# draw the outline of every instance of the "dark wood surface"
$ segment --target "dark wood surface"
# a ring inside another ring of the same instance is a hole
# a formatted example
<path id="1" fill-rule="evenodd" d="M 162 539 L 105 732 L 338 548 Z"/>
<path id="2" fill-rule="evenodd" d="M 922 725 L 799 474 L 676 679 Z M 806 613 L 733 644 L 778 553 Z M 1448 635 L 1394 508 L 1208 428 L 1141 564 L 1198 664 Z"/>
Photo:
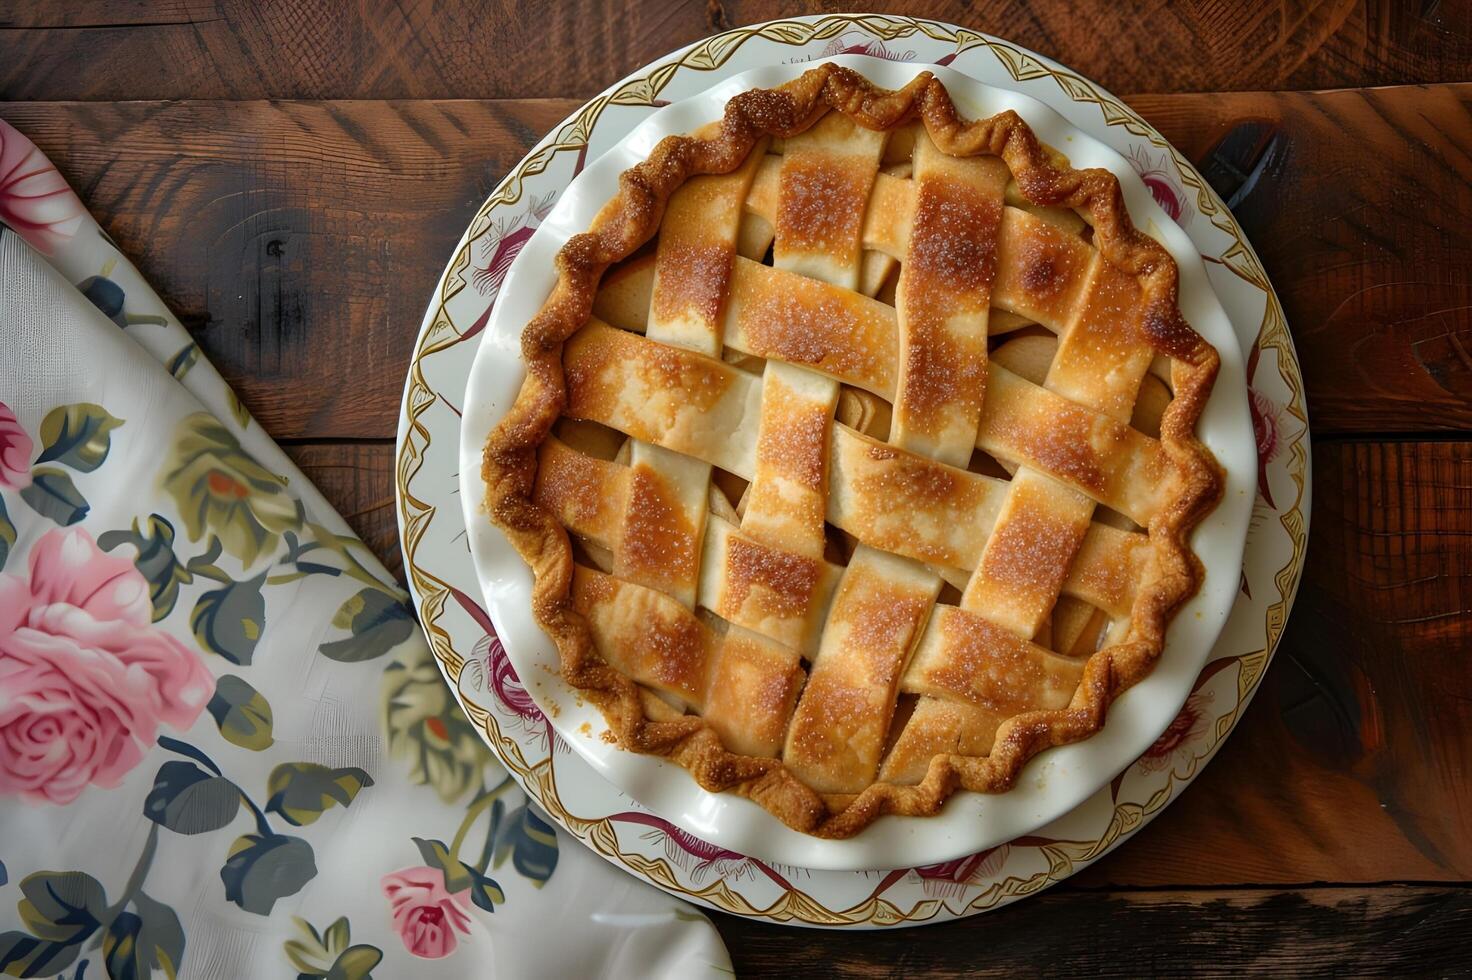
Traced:
<path id="1" fill-rule="evenodd" d="M 306 0 L 253 4 L 232 0 L 6 0 L 0 7 L 8 58 L 0 64 L 0 89 L 14 99 L 370 99 L 587 97 L 644 64 L 717 30 L 788 16 L 839 11 L 892 12 L 947 21 L 988 31 L 1057 58 L 1116 92 L 1149 92 L 1302 89 L 1466 80 L 1472 67 L 1472 11 L 1455 0 L 1049 0 L 929 0 L 803 3 L 790 0 L 533 0 L 471 0 L 455 3 Z"/>
<path id="2" fill-rule="evenodd" d="M 959 923 L 889 934 L 819 934 L 716 916 L 740 973 L 875 975 L 1238 973 L 1350 975 L 1460 972 L 1472 965 L 1472 338 L 1472 10 L 1467 0 L 1345 0 L 937 2 L 865 5 L 946 19 L 1001 34 L 1063 60 L 1122 94 L 1203 169 L 1244 175 L 1223 185 L 1282 297 L 1308 384 L 1315 482 L 1308 568 L 1278 655 L 1237 732 L 1187 793 L 1129 845 L 1041 897 Z M 405 361 L 432 285 L 470 214 L 509 167 L 579 101 L 643 63 L 719 28 L 813 9 L 783 2 L 513 4 L 137 2 L 0 0 L 0 113 L 41 145 L 179 314 L 245 401 L 392 568 L 399 569 L 393 511 L 392 441 Z M 554 62 L 538 55 L 550 43 L 571 56 Z"/>

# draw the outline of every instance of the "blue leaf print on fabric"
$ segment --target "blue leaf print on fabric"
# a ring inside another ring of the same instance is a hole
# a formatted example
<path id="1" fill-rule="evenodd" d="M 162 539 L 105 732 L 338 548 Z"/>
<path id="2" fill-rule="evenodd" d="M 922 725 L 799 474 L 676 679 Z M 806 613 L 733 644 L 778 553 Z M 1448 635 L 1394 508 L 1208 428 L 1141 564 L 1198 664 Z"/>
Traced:
<path id="1" fill-rule="evenodd" d="M 277 900 L 298 893 L 317 873 L 313 850 L 305 840 L 278 834 L 269 835 L 247 834 L 236 839 L 230 849 L 228 858 L 220 873 L 227 899 L 245 911 L 264 916 L 270 914 Z"/>

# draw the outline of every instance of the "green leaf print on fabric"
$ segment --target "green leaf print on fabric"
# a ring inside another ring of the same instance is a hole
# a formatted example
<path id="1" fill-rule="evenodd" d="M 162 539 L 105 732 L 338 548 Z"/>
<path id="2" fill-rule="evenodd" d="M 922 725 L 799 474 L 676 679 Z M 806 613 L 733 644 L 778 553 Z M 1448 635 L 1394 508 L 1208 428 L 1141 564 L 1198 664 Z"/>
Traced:
<path id="1" fill-rule="evenodd" d="M 93 472 L 106 460 L 111 447 L 110 432 L 124 423 L 99 406 L 91 403 L 76 403 L 55 408 L 46 415 L 41 424 L 40 437 L 44 448 L 36 460 L 37 464 L 55 461 L 82 473 Z"/>
<path id="2" fill-rule="evenodd" d="M 415 621 L 406 603 L 396 596 L 388 594 L 380 587 L 365 587 L 344 602 L 332 619 L 333 627 L 350 631 L 349 637 L 322 643 L 318 652 L 332 660 L 342 662 L 360 662 L 384 655 L 410 637 L 416 630 Z"/>
<path id="3" fill-rule="evenodd" d="M 335 769 L 314 763 L 299 762 L 277 765 L 268 778 L 268 800 L 264 810 L 279 814 L 291 824 L 301 826 L 313 823 L 327 810 L 336 805 L 349 807 L 362 788 L 373 786 L 373 780 L 363 769 L 355 767 Z"/>
<path id="4" fill-rule="evenodd" d="M 162 766 L 145 806 L 145 815 L 158 824 L 180 833 L 198 833 L 223 827 L 237 814 L 240 803 L 249 808 L 258 832 L 237 837 L 220 872 L 227 900 L 254 914 L 268 915 L 278 899 L 295 894 L 317 874 L 313 850 L 307 841 L 274 832 L 266 813 L 238 785 L 227 778 L 213 760 L 198 747 L 168 736 L 158 737 L 159 747 L 184 756 L 191 761 L 174 760 Z M 290 765 L 340 775 L 353 786 L 372 785 L 363 770 L 331 770 L 305 762 Z M 233 805 L 222 802 L 227 787 L 234 798 Z"/>
<path id="5" fill-rule="evenodd" d="M 191 341 L 168 360 L 165 367 L 175 379 L 182 381 L 189 371 L 198 362 L 200 351 L 197 345 Z"/>
<path id="6" fill-rule="evenodd" d="M 412 783 L 432 786 L 441 800 L 450 804 L 462 798 L 470 788 L 478 785 L 487 766 L 493 764 L 494 758 L 451 694 L 425 643 L 406 644 L 381 676 L 381 722 L 391 758 L 408 763 L 408 777 Z"/>
<path id="7" fill-rule="evenodd" d="M 265 624 L 265 601 L 260 591 L 267 577 L 265 571 L 254 578 L 239 582 L 229 581 L 221 588 L 204 593 L 198 600 L 191 615 L 191 628 L 201 648 L 217 654 L 238 665 L 250 665 Z"/>
<path id="8" fill-rule="evenodd" d="M 32 470 L 32 483 L 20 491 L 21 498 L 36 512 L 62 526 L 69 526 L 83 520 L 91 507 L 76 488 L 70 475 L 64 470 L 53 467 L 38 467 Z"/>
<path id="9" fill-rule="evenodd" d="M 43 940 L 20 931 L 8 931 L 0 934 L 0 971 L 9 976 L 20 977 L 49 977 L 57 975 L 75 960 L 81 949 L 80 943 L 66 943 Z"/>
<path id="10" fill-rule="evenodd" d="M 84 948 L 102 947 L 106 972 L 113 978 L 153 977 L 156 971 L 173 980 L 182 968 L 186 940 L 177 914 L 168 906 L 148 896 L 142 890 L 156 854 L 160 826 L 151 825 L 147 838 L 117 902 L 109 907 L 104 887 L 90 876 L 79 872 L 38 872 L 21 881 L 23 900 L 17 905 L 20 918 L 30 933 L 10 932 L 0 935 L 0 972 L 18 976 L 53 976 L 72 963 Z M 89 961 L 83 959 L 75 976 L 81 977 Z"/>
<path id="11" fill-rule="evenodd" d="M 246 681 L 234 675 L 223 675 L 217 678 L 215 692 L 206 708 L 214 719 L 222 736 L 232 744 L 255 751 L 267 749 L 275 742 L 272 734 L 273 718 L 271 707 L 264 697 Z"/>
<path id="12" fill-rule="evenodd" d="M 454 895 L 468 890 L 473 903 L 488 912 L 493 912 L 496 905 L 504 903 L 505 897 L 498 883 L 486 874 L 504 813 L 504 805 L 499 798 L 514 783 L 508 774 L 499 785 L 489 790 L 482 789 L 467 807 L 453 840 L 448 846 L 441 840 L 415 837 L 411 838 L 427 868 L 440 873 L 446 891 Z M 477 819 L 489 809 L 490 815 L 485 844 L 479 862 L 472 864 L 460 858 L 460 851 Z M 556 861 L 554 840 L 552 864 Z"/>
<path id="13" fill-rule="evenodd" d="M 146 963 L 139 961 L 143 950 L 138 941 L 143 925 L 142 919 L 135 913 L 125 911 L 119 913 L 105 929 L 102 940 L 104 962 L 108 976 L 114 980 L 133 980 L 140 977 L 149 977 L 151 972 Z"/>
<path id="14" fill-rule="evenodd" d="M 410 839 L 415 843 L 426 866 L 438 870 L 443 874 L 446 890 L 452 893 L 463 891 L 470 886 L 473 871 L 455 857 L 444 843 L 438 840 L 414 837 Z"/>
<path id="15" fill-rule="evenodd" d="M 232 388 L 227 387 L 225 393 L 230 406 L 232 415 L 242 430 L 247 429 L 252 418 L 249 411 Z"/>
<path id="16" fill-rule="evenodd" d="M 191 835 L 217 830 L 229 824 L 237 814 L 240 803 L 240 791 L 228 779 L 208 773 L 192 763 L 174 760 L 164 763 L 156 775 L 154 785 L 144 803 L 144 816 L 178 834 Z"/>
<path id="17" fill-rule="evenodd" d="M 22 901 L 17 904 L 22 923 L 37 937 L 58 942 L 78 942 L 87 937 L 97 927 L 106 907 L 106 895 L 103 886 L 90 875 L 77 871 L 63 872 L 39 871 L 21 880 Z"/>
<path id="18" fill-rule="evenodd" d="M 468 890 L 473 903 L 488 912 L 494 912 L 496 905 L 505 903 L 505 896 L 498 883 L 479 869 L 459 860 L 453 850 L 440 840 L 417 838 L 412 839 L 427 867 L 441 873 L 446 891 L 453 895 Z"/>
<path id="19" fill-rule="evenodd" d="M 302 939 L 287 940 L 283 945 L 283 950 L 294 968 L 304 977 L 327 977 L 333 980 L 366 980 L 382 959 L 382 949 L 368 944 L 352 945 L 350 926 L 346 917 L 341 917 L 320 933 L 304 919 L 293 917 Z"/>
<path id="20" fill-rule="evenodd" d="M 317 870 L 311 846 L 305 840 L 278 834 L 246 834 L 236 839 L 230 849 L 228 859 L 220 872 L 227 899 L 247 912 L 269 916 L 277 900 L 295 894 L 316 876 Z"/>
<path id="21" fill-rule="evenodd" d="M 470 896 L 476 906 L 488 912 L 494 912 L 496 905 L 505 903 L 505 897 L 497 882 L 476 870 L 467 866 L 472 878 L 470 886 Z"/>
<path id="22" fill-rule="evenodd" d="M 52 976 L 69 966 L 77 957 L 85 941 L 95 933 L 106 913 L 106 893 L 101 884 L 89 875 L 79 872 L 38 871 L 22 879 L 20 885 L 23 898 L 17 905 L 19 916 L 28 932 L 12 931 L 0 933 L 0 971 L 12 976 L 25 977 Z"/>
<path id="23" fill-rule="evenodd" d="M 99 275 L 90 276 L 77 284 L 78 291 L 101 312 L 120 328 L 138 325 L 168 326 L 169 320 L 157 315 L 136 313 L 126 309 L 127 297 L 121 285 L 109 278 L 117 264 L 115 256 L 105 262 Z M 115 249 L 115 244 L 108 240 Z"/>
<path id="24" fill-rule="evenodd" d="M 529 879 L 539 888 L 549 879 L 555 870 L 559 854 L 555 829 L 527 802 L 511 811 L 499 829 L 496 842 L 495 867 L 501 867 L 509 855 L 517 872 Z"/>
<path id="25" fill-rule="evenodd" d="M 133 939 L 134 950 L 133 961 L 139 968 L 138 976 L 151 976 L 155 969 L 171 979 L 176 976 L 182 963 L 186 944 L 184 932 L 177 914 L 172 908 L 139 892 L 131 899 L 142 924 Z M 115 971 L 112 976 L 120 976 Z"/>
<path id="26" fill-rule="evenodd" d="M 358 980 L 371 977 L 371 972 L 382 959 L 383 953 L 379 948 L 368 944 L 360 944 L 348 948 L 337 958 L 327 976 L 331 980 Z"/>
<path id="27" fill-rule="evenodd" d="M 198 412 L 184 418 L 179 425 L 173 447 L 160 474 L 160 483 L 177 505 L 190 541 L 200 541 L 208 531 L 218 536 L 225 551 L 250 568 L 260 556 L 274 551 L 283 533 L 301 529 L 304 520 L 298 501 L 287 492 L 286 481 L 258 464 L 241 446 L 235 435 L 210 413 Z"/>
<path id="28" fill-rule="evenodd" d="M 179 563 L 173 548 L 175 534 L 174 525 L 157 513 L 149 515 L 147 530 L 141 529 L 136 519 L 130 531 L 108 531 L 100 535 L 97 540 L 100 547 L 109 552 L 124 544 L 133 545 L 137 553 L 133 560 L 135 568 L 148 580 L 153 608 L 152 620 L 159 623 L 173 610 L 176 603 L 180 585 L 193 582 L 193 574 L 189 569 Z"/>

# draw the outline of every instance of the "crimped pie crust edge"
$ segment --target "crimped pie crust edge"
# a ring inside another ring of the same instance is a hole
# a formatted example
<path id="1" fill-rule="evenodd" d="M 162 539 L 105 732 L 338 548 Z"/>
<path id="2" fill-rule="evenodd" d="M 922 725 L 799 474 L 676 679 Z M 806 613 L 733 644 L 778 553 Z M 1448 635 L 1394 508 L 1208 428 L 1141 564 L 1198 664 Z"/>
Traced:
<path id="1" fill-rule="evenodd" d="M 932 816 L 956 789 L 1000 793 L 1010 788 L 1024 764 L 1044 748 L 1086 739 L 1098 731 L 1114 698 L 1154 669 L 1173 611 L 1199 589 L 1203 570 L 1185 539 L 1222 496 L 1221 470 L 1194 432 L 1219 368 L 1218 353 L 1187 324 L 1178 309 L 1178 268 L 1166 249 L 1131 223 L 1117 177 L 1103 169 L 1076 170 L 1056 164 L 1025 122 L 1014 111 L 971 122 L 960 118 L 943 84 L 926 72 L 898 91 L 877 88 L 853 70 L 826 63 L 775 89 L 754 89 L 731 98 L 716 136 L 668 136 L 642 162 L 621 174 L 619 193 L 602 208 L 587 231 L 571 238 L 557 256 L 558 278 L 551 295 L 521 335 L 527 375 L 512 407 L 487 438 L 482 461 L 487 513 L 533 570 L 532 612 L 558 648 L 563 678 L 601 709 L 620 746 L 663 756 L 687 769 L 707 791 L 734 790 L 762 805 L 790 827 L 824 838 L 850 837 L 883 814 Z M 1095 229 L 1094 245 L 1113 266 L 1137 278 L 1147 299 L 1140 326 L 1153 348 L 1170 358 L 1173 397 L 1162 419 L 1160 439 L 1175 490 L 1146 530 L 1159 577 L 1137 594 L 1125 638 L 1089 656 L 1079 686 L 1067 708 L 1019 713 L 1002 723 L 988 756 L 936 755 L 918 785 L 876 782 L 835 810 L 776 759 L 731 754 L 697 715 L 659 722 L 646 717 L 636 683 L 603 662 L 569 596 L 574 561 L 566 531 L 554 516 L 532 500 L 538 450 L 567 404 L 561 344 L 587 322 L 602 273 L 657 234 L 666 200 L 688 178 L 738 168 L 761 136 L 789 137 L 805 129 L 830 108 L 871 130 L 889 130 L 919 117 L 937 146 L 953 156 L 1001 156 L 1026 198 L 1035 204 L 1087 209 Z"/>

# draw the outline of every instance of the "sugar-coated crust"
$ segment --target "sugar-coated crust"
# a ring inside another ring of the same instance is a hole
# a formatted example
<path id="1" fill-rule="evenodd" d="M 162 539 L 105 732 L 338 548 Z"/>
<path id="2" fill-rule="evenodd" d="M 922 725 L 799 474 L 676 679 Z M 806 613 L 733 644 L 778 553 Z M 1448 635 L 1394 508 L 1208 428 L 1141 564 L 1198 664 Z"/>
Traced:
<path id="1" fill-rule="evenodd" d="M 549 298 L 521 336 L 527 376 L 514 405 L 488 438 L 482 459 L 488 512 L 534 571 L 533 613 L 557 644 L 564 678 L 600 707 L 621 747 L 664 756 L 686 768 L 707 791 L 734 790 L 759 803 L 791 827 L 823 838 L 848 838 L 883 814 L 931 816 L 958 787 L 979 792 L 1005 792 L 1028 760 L 1042 749 L 1087 738 L 1099 730 L 1113 698 L 1151 671 L 1162 650 L 1165 628 L 1177 607 L 1198 590 L 1203 571 L 1186 540 L 1192 528 L 1215 506 L 1223 490 L 1220 469 L 1193 432 L 1219 368 L 1218 353 L 1186 323 L 1178 307 L 1178 269 L 1166 249 L 1132 225 L 1117 178 L 1107 170 L 1060 167 L 1016 112 L 968 122 L 959 116 L 943 84 L 925 72 L 896 92 L 876 87 L 851 69 L 825 64 L 776 89 L 748 91 L 729 100 L 718 134 L 710 137 L 668 136 L 657 145 L 647 160 L 621 174 L 619 193 L 600 211 L 587 232 L 571 238 L 557 257 L 558 280 Z M 1175 491 L 1147 529 L 1158 577 L 1136 597 L 1126 637 L 1089 657 L 1071 703 L 1064 709 L 1026 712 L 1004 721 L 987 756 L 937 755 L 918 785 L 877 782 L 852 798 L 824 798 L 797 779 L 779 760 L 733 754 L 699 716 L 654 721 L 647 715 L 636 684 L 603 662 L 569 596 L 574 560 L 567 533 L 555 517 L 532 500 L 538 450 L 567 404 L 561 345 L 588 320 L 600 277 L 610 265 L 630 255 L 658 232 L 665 202 L 688 177 L 736 170 L 762 136 L 790 137 L 806 128 L 831 107 L 868 129 L 888 130 L 919 117 L 938 147 L 953 156 L 994 155 L 1003 158 L 1025 196 L 1035 204 L 1087 210 L 1095 227 L 1094 242 L 1109 263 L 1137 278 L 1147 299 L 1140 327 L 1151 346 L 1170 359 L 1174 397 L 1162 419 L 1160 436 Z"/>

